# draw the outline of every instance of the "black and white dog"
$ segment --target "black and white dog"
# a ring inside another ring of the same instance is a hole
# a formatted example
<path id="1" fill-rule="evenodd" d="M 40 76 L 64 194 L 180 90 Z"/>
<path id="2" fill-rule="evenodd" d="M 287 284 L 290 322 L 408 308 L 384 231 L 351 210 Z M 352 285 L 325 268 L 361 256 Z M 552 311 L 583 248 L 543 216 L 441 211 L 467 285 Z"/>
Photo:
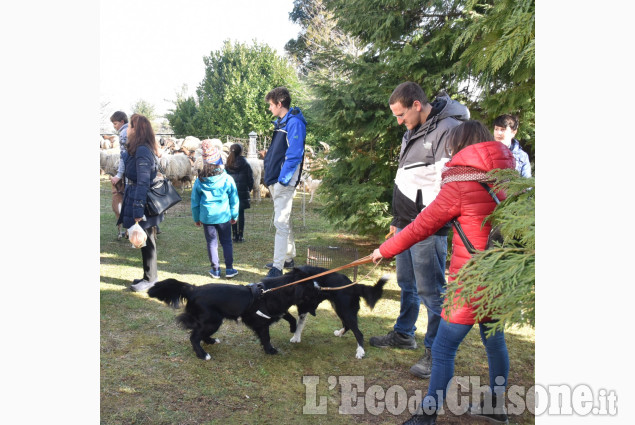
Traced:
<path id="1" fill-rule="evenodd" d="M 342 337 L 348 330 L 352 331 L 357 341 L 356 358 L 360 359 L 365 356 L 363 335 L 358 326 L 358 314 L 360 307 L 360 298 L 364 299 L 368 306 L 372 309 L 383 294 L 383 287 L 388 280 L 388 276 L 384 276 L 373 286 L 361 284 L 356 284 L 340 290 L 321 289 L 343 287 L 352 283 L 348 277 L 340 273 L 331 273 L 314 279 L 314 287 L 318 289 L 316 296 L 306 297 L 295 303 L 298 309 L 299 319 L 296 326 L 290 321 L 292 329 L 297 328 L 289 342 L 296 343 L 301 342 L 301 335 L 306 323 L 307 314 L 316 315 L 316 310 L 321 302 L 328 300 L 342 322 L 343 328 L 334 331 L 334 336 Z M 303 265 L 300 270 L 310 276 L 322 273 L 328 269 Z"/>
<path id="2" fill-rule="evenodd" d="M 197 286 L 173 279 L 168 279 L 157 283 L 148 290 L 148 295 L 174 307 L 179 307 L 182 301 L 186 301 L 185 311 L 177 317 L 177 321 L 186 329 L 191 329 L 190 341 L 198 358 L 208 360 L 212 358 L 201 346 L 201 341 L 211 345 L 220 341 L 211 337 L 220 327 L 224 319 L 240 320 L 253 330 L 258 337 L 266 353 L 275 355 L 277 351 L 272 345 L 270 339 L 269 326 L 283 318 L 289 322 L 291 331 L 294 335 L 290 342 L 299 342 L 308 312 L 314 315 L 319 303 L 327 299 L 331 301 L 344 327 L 335 334 L 341 337 L 349 328 L 354 332 L 358 345 L 356 357 L 361 359 L 364 355 L 363 344 L 363 337 L 357 325 L 357 314 L 359 310 L 359 298 L 363 297 L 372 309 L 381 295 L 387 278 L 383 277 L 374 286 L 356 285 L 337 291 L 322 291 L 321 287 L 337 287 L 352 283 L 344 274 L 334 273 L 319 277 L 315 279 L 284 287 L 282 286 L 322 272 L 328 269 L 305 266 L 294 269 L 280 277 L 266 278 L 256 284 L 244 285 L 226 284 L 209 284 Z M 292 305 L 297 305 L 300 318 L 300 329 L 296 325 L 296 319 L 287 311 Z M 269 292 L 266 290 L 278 288 Z"/>

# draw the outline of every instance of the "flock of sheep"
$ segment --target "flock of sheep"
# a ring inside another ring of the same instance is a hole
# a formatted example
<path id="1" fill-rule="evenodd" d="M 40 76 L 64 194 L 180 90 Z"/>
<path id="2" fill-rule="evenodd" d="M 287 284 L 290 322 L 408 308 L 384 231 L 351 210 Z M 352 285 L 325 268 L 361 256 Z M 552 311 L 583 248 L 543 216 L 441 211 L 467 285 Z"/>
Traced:
<path id="1" fill-rule="evenodd" d="M 157 136 L 157 142 L 159 146 L 159 171 L 164 177 L 169 179 L 175 187 L 183 188 L 192 185 L 203 165 L 202 159 L 201 140 L 190 135 L 183 139 L 177 139 L 169 137 L 165 138 Z M 116 176 L 120 158 L 119 138 L 115 135 L 100 137 L 100 173 Z M 264 173 L 263 152 L 258 152 L 257 158 L 247 156 L 246 159 L 252 169 L 255 183 L 253 194 L 253 199 L 259 201 L 264 197 L 270 196 L 267 188 L 263 183 Z M 305 191 L 311 194 L 311 203 L 321 180 L 313 180 L 307 173 L 303 179 Z M 217 143 L 222 150 L 222 158 L 225 163 L 233 142 L 222 143 L 219 139 L 211 139 L 213 143 Z M 309 164 L 314 154 L 311 148 L 307 146 L 307 157 L 305 161 L 305 169 Z"/>

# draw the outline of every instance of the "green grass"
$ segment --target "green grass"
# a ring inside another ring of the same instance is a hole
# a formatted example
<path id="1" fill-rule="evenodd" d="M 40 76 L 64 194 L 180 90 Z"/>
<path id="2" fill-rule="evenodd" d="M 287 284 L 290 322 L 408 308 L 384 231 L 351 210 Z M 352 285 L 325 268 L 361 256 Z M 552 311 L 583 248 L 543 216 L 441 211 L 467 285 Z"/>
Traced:
<path id="1" fill-rule="evenodd" d="M 102 201 L 100 225 L 100 384 L 100 411 L 102 424 L 280 424 L 296 423 L 317 424 L 399 424 L 410 416 L 407 409 L 396 417 L 385 408 L 381 414 L 344 415 L 337 412 L 342 400 L 340 384 L 329 389 L 329 376 L 364 376 L 364 390 L 375 384 L 387 390 L 394 385 L 402 386 L 409 397 L 427 389 L 428 381 L 411 376 L 407 370 L 422 354 L 421 350 L 376 349 L 367 342 L 371 336 L 384 334 L 391 329 L 399 311 L 399 289 L 393 277 L 386 287 L 384 296 L 372 312 L 363 302 L 360 312 L 360 328 L 366 340 L 366 358 L 359 360 L 354 357 L 356 346 L 354 337 L 350 332 L 340 339 L 332 333 L 342 325 L 328 303 L 321 304 L 316 317 L 309 316 L 300 344 L 289 343 L 291 335 L 285 320 L 274 324 L 271 329 L 272 344 L 280 351 L 276 356 L 265 355 L 254 333 L 240 323 L 226 321 L 214 336 L 223 342 L 204 348 L 213 356 L 211 361 L 197 359 L 189 342 L 189 334 L 174 322 L 179 312 L 143 294 L 130 292 L 127 288 L 133 279 L 142 277 L 140 251 L 132 248 L 128 240 L 117 240 L 107 181 L 102 177 Z M 162 233 L 158 237 L 159 280 L 172 277 L 197 285 L 211 282 L 203 232 L 194 225 L 189 214 L 189 192 L 187 188 L 182 194 L 184 201 L 171 211 L 161 226 Z M 272 211 L 271 200 L 253 203 L 248 213 L 244 244 L 234 244 L 234 266 L 240 273 L 230 281 L 240 285 L 258 281 L 268 272 L 262 266 L 272 260 L 274 231 L 269 228 Z M 294 214 L 297 253 L 296 264 L 305 264 L 308 246 L 336 246 L 357 247 L 360 257 L 369 254 L 381 241 L 333 229 L 320 215 L 320 194 L 312 204 L 306 204 L 306 226 L 302 226 L 301 196 L 297 196 Z M 511 364 L 509 383 L 530 388 L 534 383 L 534 331 L 529 328 L 509 329 L 506 335 Z M 457 357 L 455 374 L 461 376 L 480 376 L 482 384 L 487 382 L 487 359 L 476 327 L 462 344 Z M 307 402 L 303 376 L 318 376 L 317 397 L 327 397 L 327 414 L 303 414 L 303 407 Z M 394 263 L 382 263 L 380 267 L 361 266 L 358 276 L 366 284 L 373 284 L 383 273 L 394 273 Z M 449 414 L 440 419 L 441 423 L 473 423 L 470 417 Z M 423 307 L 418 321 L 417 341 L 421 347 L 427 316 Z M 511 423 L 534 424 L 534 416 L 526 412 L 509 418 Z"/>

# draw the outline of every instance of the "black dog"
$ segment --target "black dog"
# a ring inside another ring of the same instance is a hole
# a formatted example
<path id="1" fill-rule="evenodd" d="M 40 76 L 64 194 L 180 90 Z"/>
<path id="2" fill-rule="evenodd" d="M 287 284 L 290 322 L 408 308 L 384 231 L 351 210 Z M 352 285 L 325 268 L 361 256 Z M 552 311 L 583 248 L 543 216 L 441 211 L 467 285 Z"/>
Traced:
<path id="1" fill-rule="evenodd" d="M 218 330 L 225 318 L 235 320 L 239 318 L 256 333 L 266 353 L 271 354 L 278 353 L 270 341 L 269 326 L 282 318 L 286 319 L 290 324 L 290 332 L 296 332 L 299 343 L 295 318 L 286 311 L 293 305 L 298 305 L 298 311 L 303 324 L 307 312 L 314 314 L 318 304 L 332 296 L 325 297 L 319 287 L 340 286 L 351 282 L 343 274 L 335 273 L 319 277 L 315 279 L 284 287 L 285 285 L 327 270 L 305 266 L 293 270 L 280 277 L 263 279 L 261 283 L 248 285 L 212 284 L 196 286 L 173 279 L 168 279 L 157 283 L 148 291 L 148 295 L 175 307 L 179 306 L 182 300 L 187 301 L 184 313 L 178 316 L 177 320 L 184 328 L 192 330 L 190 340 L 197 357 L 208 360 L 212 357 L 201 347 L 201 341 L 211 345 L 219 341 L 210 337 Z M 341 299 L 350 299 L 350 308 L 354 313 L 351 318 L 346 312 L 338 313 L 346 329 L 352 328 L 358 340 L 358 345 L 363 346 L 363 337 L 357 327 L 357 312 L 359 308 L 359 296 L 364 297 L 371 308 L 380 297 L 386 279 L 382 278 L 375 286 L 357 285 L 337 292 L 342 292 Z M 280 288 L 269 292 L 261 292 L 275 288 Z M 337 303 L 343 307 L 344 303 Z"/>
<path id="2" fill-rule="evenodd" d="M 361 359 L 365 355 L 363 335 L 358 326 L 358 314 L 360 307 L 360 298 L 363 298 L 371 309 L 381 297 L 383 292 L 383 287 L 388 280 L 387 276 L 382 277 L 373 287 L 362 284 L 357 284 L 338 290 L 324 290 L 319 288 L 332 288 L 343 287 L 352 283 L 348 277 L 339 273 L 332 273 L 316 278 L 313 286 L 319 290 L 316 296 L 304 297 L 296 303 L 300 322 L 290 321 L 291 329 L 296 328 L 294 335 L 289 342 L 296 343 L 301 342 L 301 334 L 305 325 L 307 313 L 316 316 L 316 309 L 321 302 L 328 300 L 342 322 L 343 328 L 335 331 L 334 334 L 339 337 L 343 336 L 348 330 L 352 330 L 357 342 L 356 358 Z M 309 266 L 303 266 L 298 269 L 310 277 L 328 270 L 327 269 Z"/>

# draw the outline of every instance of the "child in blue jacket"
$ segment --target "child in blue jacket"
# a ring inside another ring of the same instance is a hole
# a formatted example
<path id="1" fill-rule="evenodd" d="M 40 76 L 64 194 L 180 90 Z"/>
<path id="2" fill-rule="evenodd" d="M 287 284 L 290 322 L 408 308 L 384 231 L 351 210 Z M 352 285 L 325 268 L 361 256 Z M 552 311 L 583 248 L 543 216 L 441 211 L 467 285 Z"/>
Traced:
<path id="1" fill-rule="evenodd" d="M 238 271 L 233 268 L 233 253 L 231 225 L 236 223 L 239 207 L 239 200 L 236 186 L 234 181 L 224 170 L 221 157 L 222 141 L 215 139 L 207 139 L 202 142 L 203 160 L 204 165 L 198 174 L 198 178 L 194 184 L 191 195 L 191 207 L 193 219 L 197 227 L 203 225 L 211 267 L 209 274 L 214 278 L 220 278 L 221 272 L 219 263 L 218 248 L 219 240 L 222 247 L 226 267 L 225 278 L 231 278 L 237 275 Z"/>

